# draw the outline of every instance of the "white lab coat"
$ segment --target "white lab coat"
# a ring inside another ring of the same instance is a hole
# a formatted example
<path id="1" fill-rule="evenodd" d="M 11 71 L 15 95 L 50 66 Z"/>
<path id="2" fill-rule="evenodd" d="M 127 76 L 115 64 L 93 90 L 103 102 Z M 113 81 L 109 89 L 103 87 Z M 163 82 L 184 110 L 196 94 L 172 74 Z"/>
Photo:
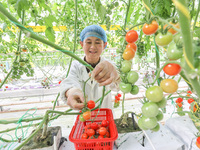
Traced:
<path id="1" fill-rule="evenodd" d="M 89 78 L 89 74 L 88 74 L 85 66 L 76 60 L 72 62 L 72 67 L 71 65 L 70 71 L 67 78 L 62 81 L 60 85 L 60 95 L 62 100 L 67 100 L 65 94 L 66 91 L 71 88 L 75 87 L 81 89 L 83 92 L 84 82 Z M 89 79 L 86 84 L 85 90 L 86 96 L 89 98 L 86 100 L 93 100 L 95 101 L 101 97 L 102 97 L 103 86 L 99 86 L 99 83 L 94 80 L 91 83 L 91 79 Z M 109 94 L 105 96 L 102 104 L 101 108 L 108 108 L 113 109 L 112 102 L 111 91 Z M 111 84 L 106 86 L 106 89 L 105 93 L 109 91 L 109 90 L 113 90 L 118 91 L 119 89 L 119 87 L 117 83 L 111 83 Z M 105 61 L 106 59 L 102 57 L 101 56 L 100 62 Z M 113 64 L 112 61 L 111 63 Z"/>

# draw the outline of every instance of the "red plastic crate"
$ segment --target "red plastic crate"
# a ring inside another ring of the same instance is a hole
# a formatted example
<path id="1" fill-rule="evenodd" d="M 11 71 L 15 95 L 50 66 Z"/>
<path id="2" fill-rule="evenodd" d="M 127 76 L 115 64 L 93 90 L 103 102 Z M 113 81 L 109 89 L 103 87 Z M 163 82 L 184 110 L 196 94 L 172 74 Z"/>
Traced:
<path id="1" fill-rule="evenodd" d="M 84 126 L 85 126 L 90 123 L 91 123 L 91 121 L 87 121 L 83 122 L 79 121 L 79 116 L 77 116 L 75 124 L 72 129 L 69 136 L 69 140 L 74 143 L 76 150 L 112 150 L 113 148 L 114 142 L 117 138 L 118 137 L 118 133 L 113 117 L 112 110 L 107 108 L 101 108 L 97 117 L 95 118 L 98 112 L 98 109 L 91 112 L 91 119 L 95 119 L 94 123 L 95 122 L 99 123 L 103 120 L 108 120 L 109 122 L 109 126 L 110 138 L 98 139 L 81 139 L 81 135 L 83 132 Z"/>

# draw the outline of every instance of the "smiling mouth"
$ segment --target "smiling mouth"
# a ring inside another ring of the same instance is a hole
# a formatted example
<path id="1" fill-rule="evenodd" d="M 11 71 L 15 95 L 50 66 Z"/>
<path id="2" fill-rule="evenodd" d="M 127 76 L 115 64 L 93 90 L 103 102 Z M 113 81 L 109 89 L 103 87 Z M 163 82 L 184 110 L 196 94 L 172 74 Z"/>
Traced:
<path id="1" fill-rule="evenodd" d="M 89 51 L 89 53 L 94 54 L 98 53 L 95 51 Z"/>

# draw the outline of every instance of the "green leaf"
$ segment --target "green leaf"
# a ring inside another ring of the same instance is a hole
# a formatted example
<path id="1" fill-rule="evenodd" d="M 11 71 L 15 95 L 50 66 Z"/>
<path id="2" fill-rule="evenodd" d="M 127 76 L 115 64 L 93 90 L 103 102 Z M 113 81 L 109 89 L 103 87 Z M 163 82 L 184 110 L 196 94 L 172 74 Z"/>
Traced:
<path id="1" fill-rule="evenodd" d="M 102 22 L 104 20 L 106 13 L 106 8 L 102 5 L 100 0 L 98 0 L 95 2 L 95 6 L 97 13 L 101 20 Z"/>
<path id="2" fill-rule="evenodd" d="M 129 23 L 130 19 L 131 16 L 134 10 L 134 2 L 132 1 L 131 0 L 130 5 L 129 12 L 127 18 L 127 25 Z"/>
<path id="3" fill-rule="evenodd" d="M 49 28 L 46 28 L 45 32 L 45 36 L 52 42 L 55 42 L 55 38 L 54 31 L 52 27 L 47 27 Z"/>
<path id="4" fill-rule="evenodd" d="M 49 17 L 44 18 L 45 24 L 47 27 L 53 27 L 53 24 L 51 23 L 56 22 L 56 18 L 52 15 L 47 16 Z"/>
<path id="5" fill-rule="evenodd" d="M 23 10 L 28 10 L 30 5 L 29 6 L 29 2 L 26 0 L 17 0 L 15 7 L 16 7 L 18 15 L 19 15 L 20 18 L 21 16 L 22 9 Z"/>

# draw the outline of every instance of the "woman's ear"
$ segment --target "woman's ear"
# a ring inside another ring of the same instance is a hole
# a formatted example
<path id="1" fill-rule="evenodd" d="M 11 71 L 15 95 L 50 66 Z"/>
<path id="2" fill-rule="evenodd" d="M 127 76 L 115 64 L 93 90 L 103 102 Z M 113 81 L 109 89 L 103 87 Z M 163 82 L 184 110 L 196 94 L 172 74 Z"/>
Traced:
<path id="1" fill-rule="evenodd" d="M 80 41 L 81 46 L 83 47 L 83 41 Z"/>
<path id="2" fill-rule="evenodd" d="M 106 48 L 107 44 L 107 42 L 105 42 L 104 45 L 104 50 Z"/>

